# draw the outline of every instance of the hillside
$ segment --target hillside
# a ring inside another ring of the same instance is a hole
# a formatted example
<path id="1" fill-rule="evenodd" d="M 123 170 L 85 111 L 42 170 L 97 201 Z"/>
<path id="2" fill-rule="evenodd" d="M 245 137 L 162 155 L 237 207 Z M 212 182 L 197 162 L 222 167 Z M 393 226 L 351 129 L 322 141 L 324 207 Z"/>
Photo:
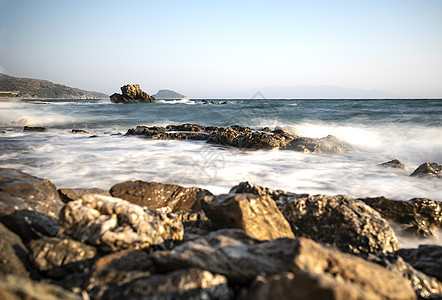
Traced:
<path id="1" fill-rule="evenodd" d="M 163 90 L 159 90 L 155 95 L 151 95 L 156 99 L 183 99 L 187 98 L 187 97 L 177 92 L 171 90 L 165 89 L 161 89 Z"/>
<path id="2" fill-rule="evenodd" d="M 9 97 L 32 98 L 80 99 L 91 99 L 108 98 L 108 95 L 101 93 L 83 90 L 53 83 L 49 81 L 43 80 L 23 78 L 19 78 L 3 74 L 0 74 L 0 97 Z"/>

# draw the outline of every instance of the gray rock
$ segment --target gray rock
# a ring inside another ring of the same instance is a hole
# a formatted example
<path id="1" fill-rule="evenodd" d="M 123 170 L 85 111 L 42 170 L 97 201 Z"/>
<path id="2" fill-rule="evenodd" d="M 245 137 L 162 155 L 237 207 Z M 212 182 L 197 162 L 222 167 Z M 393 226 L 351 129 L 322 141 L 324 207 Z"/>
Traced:
<path id="1" fill-rule="evenodd" d="M 410 176 L 422 177 L 426 177 L 433 178 L 431 177 L 438 178 L 442 178 L 442 165 L 435 163 L 429 163 L 428 162 L 421 164 Z"/>
<path id="2" fill-rule="evenodd" d="M 285 237 L 290 238 L 294 238 L 290 225 L 278 209 L 274 201 L 268 196 L 259 196 L 251 194 L 230 194 L 214 197 L 207 197 L 210 201 L 203 202 L 203 209 L 216 228 L 234 228 L 243 230 L 252 237 L 263 240 L 268 240 Z"/>
<path id="3" fill-rule="evenodd" d="M 59 197 L 55 186 L 48 180 L 35 177 L 14 169 L 4 168 L 0 168 L 0 216 L 9 215 L 18 210 L 33 210 L 47 215 L 51 217 L 57 218 L 60 210 L 63 204 Z"/>
<path id="4" fill-rule="evenodd" d="M 287 145 L 284 149 L 300 151 L 306 153 L 342 153 L 350 151 L 356 151 L 357 148 L 343 141 L 332 135 L 327 135 L 329 136 L 320 139 L 316 138 L 312 138 L 302 137 L 296 138 Z"/>
<path id="5" fill-rule="evenodd" d="M 23 277 L 29 277 L 29 273 L 26 266 L 28 251 L 25 246 L 17 235 L 10 231 L 0 222 L 0 275 L 12 274 Z"/>
<path id="6" fill-rule="evenodd" d="M 421 245 L 416 249 L 400 249 L 397 253 L 407 262 L 417 269 L 428 275 L 436 277 L 438 280 L 442 281 L 442 246 L 438 245 Z"/>
<path id="7" fill-rule="evenodd" d="M 107 196 L 95 194 L 82 195 L 80 199 L 70 202 L 65 205 L 60 213 L 60 234 L 66 235 L 80 241 L 85 242 L 98 247 L 103 251 L 114 251 L 126 249 L 138 249 L 155 245 L 160 246 L 170 241 L 183 239 L 183 225 L 176 215 L 172 214 L 165 214 L 132 204 L 124 200 Z"/>

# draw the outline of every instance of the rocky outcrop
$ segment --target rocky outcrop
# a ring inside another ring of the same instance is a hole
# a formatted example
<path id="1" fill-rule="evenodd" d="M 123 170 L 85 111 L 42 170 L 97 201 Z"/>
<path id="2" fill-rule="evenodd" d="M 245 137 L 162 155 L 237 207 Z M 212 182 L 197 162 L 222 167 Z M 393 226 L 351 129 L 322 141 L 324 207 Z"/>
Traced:
<path id="1" fill-rule="evenodd" d="M 268 196 L 259 196 L 251 194 L 230 194 L 228 195 L 221 195 L 217 197 L 207 197 L 209 201 L 203 202 L 203 210 L 211 221 L 215 228 L 234 228 L 243 230 L 252 237 L 262 240 L 268 240 L 285 237 L 290 238 L 295 238 L 287 221 L 281 213 L 273 200 Z"/>
<path id="2" fill-rule="evenodd" d="M 207 105 L 210 104 L 220 105 L 221 104 L 232 104 L 228 101 L 225 101 L 221 102 L 217 101 L 201 100 L 201 104 Z"/>
<path id="3" fill-rule="evenodd" d="M 69 236 L 75 239 L 98 247 L 103 251 L 114 251 L 126 249 L 138 249 L 151 246 L 163 246 L 168 242 L 175 240 L 181 240 L 183 237 L 183 225 L 176 215 L 170 214 L 165 214 L 132 204 L 124 200 L 107 196 L 95 194 L 84 195 L 79 199 L 66 204 L 60 213 L 60 234 Z"/>
<path id="4" fill-rule="evenodd" d="M 44 127 L 38 127 L 24 126 L 24 127 L 23 131 L 26 132 L 49 132 L 49 129 Z"/>
<path id="5" fill-rule="evenodd" d="M 331 196 L 285 193 L 281 191 L 275 191 L 244 182 L 232 188 L 230 192 L 241 193 L 255 193 L 259 195 L 267 194 L 275 200 L 278 207 L 290 224 L 295 237 L 302 236 L 310 238 L 318 242 L 334 245 L 343 251 L 356 254 L 362 253 L 393 252 L 400 248 L 394 232 L 387 221 L 374 210 L 361 201 L 343 195 Z"/>
<path id="6" fill-rule="evenodd" d="M 393 160 L 386 162 L 383 163 L 378 166 L 380 166 L 386 168 L 401 169 L 405 171 L 408 171 L 408 169 L 406 165 L 397 159 L 393 159 Z"/>
<path id="7" fill-rule="evenodd" d="M 127 135 L 143 135 L 150 139 L 156 139 L 167 140 L 174 139 L 205 140 L 209 143 L 215 144 L 226 145 L 243 149 L 271 149 L 292 150 L 313 153 L 339 153 L 357 150 L 355 147 L 333 136 L 328 136 L 320 139 L 295 136 L 290 134 L 279 128 L 272 130 L 268 128 L 261 128 L 255 129 L 247 127 L 236 125 L 224 128 L 222 127 L 212 127 L 193 124 L 184 124 L 180 125 L 170 125 L 165 127 L 151 126 L 153 127 L 141 126 L 127 130 Z"/>
<path id="8" fill-rule="evenodd" d="M 55 186 L 48 180 L 35 177 L 14 169 L 0 168 L 0 216 L 9 215 L 18 210 L 32 210 L 57 218 L 60 210 L 63 204 L 59 197 Z"/>
<path id="9" fill-rule="evenodd" d="M 430 177 L 438 178 L 442 178 L 442 165 L 440 165 L 436 163 L 429 163 L 427 162 L 422 164 L 409 176 L 422 177 L 427 177 L 432 178 Z"/>
<path id="10" fill-rule="evenodd" d="M 29 277 L 29 273 L 27 270 L 26 265 L 28 250 L 17 235 L 10 231 L 1 223 L 0 224 L 0 276 L 3 275 L 12 274 L 23 277 Z"/>
<path id="11" fill-rule="evenodd" d="M 133 84 L 128 84 L 121 87 L 122 94 L 119 94 L 115 93 L 109 97 L 112 103 L 140 103 L 156 102 L 156 99 L 148 94 L 141 90 L 140 86 L 137 84 L 131 85 Z"/>
<path id="12" fill-rule="evenodd" d="M 416 249 L 401 249 L 397 252 L 401 257 L 415 268 L 430 276 L 433 276 L 442 282 L 442 246 L 438 245 L 421 245 Z"/>
<path id="13" fill-rule="evenodd" d="M 72 129 L 71 133 L 72 132 L 74 134 L 90 134 L 90 132 L 85 130 L 79 129 Z"/>
<path id="14" fill-rule="evenodd" d="M 206 195 L 213 195 L 207 190 L 193 187 L 187 188 L 177 185 L 152 182 L 139 181 L 129 181 L 114 185 L 110 190 L 111 195 L 128 201 L 134 204 L 160 210 L 164 212 L 176 212 L 185 211 L 189 212 L 194 210 L 198 210 L 201 206 L 201 200 Z"/>
<path id="15" fill-rule="evenodd" d="M 408 201 L 392 200 L 382 197 L 377 197 L 375 198 L 366 198 L 360 199 L 380 213 L 385 218 L 396 222 L 402 225 L 402 230 L 409 233 L 419 236 L 429 237 L 436 236 L 438 232 L 438 229 L 442 227 L 442 206 L 440 202 L 432 200 L 420 198 L 415 198 Z"/>
<path id="16" fill-rule="evenodd" d="M 162 100 L 172 99 L 176 100 L 177 99 L 186 99 L 187 97 L 177 92 L 167 89 L 161 89 L 155 94 L 151 96 L 155 98 L 156 99 L 164 99 Z"/>

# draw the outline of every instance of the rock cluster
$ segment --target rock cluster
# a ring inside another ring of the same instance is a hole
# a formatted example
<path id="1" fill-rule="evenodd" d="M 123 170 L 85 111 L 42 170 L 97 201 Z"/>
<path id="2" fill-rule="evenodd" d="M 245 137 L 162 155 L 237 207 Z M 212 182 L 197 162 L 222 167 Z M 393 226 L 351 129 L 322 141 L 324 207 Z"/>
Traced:
<path id="1" fill-rule="evenodd" d="M 358 150 L 355 147 L 330 135 L 323 138 L 313 138 L 301 137 L 290 134 L 279 128 L 272 130 L 266 127 L 257 129 L 236 125 L 224 128 L 222 127 L 206 126 L 195 124 L 183 124 L 179 125 L 169 125 L 165 127 L 154 126 L 150 127 L 144 126 L 138 126 L 127 131 L 126 135 L 142 135 L 149 139 L 164 140 L 178 139 L 183 140 L 205 140 L 210 143 L 230 146 L 243 149 L 271 149 L 278 148 L 282 150 L 292 150 L 310 153 L 339 153 Z"/>
<path id="2" fill-rule="evenodd" d="M 205 105 L 209 104 L 213 104 L 217 105 L 222 104 L 232 104 L 228 101 L 219 102 L 217 101 L 201 100 L 201 103 Z"/>
<path id="3" fill-rule="evenodd" d="M 268 188 L 244 182 L 234 186 L 228 194 L 215 196 L 206 190 L 152 182 L 133 181 L 116 184 L 109 192 L 95 189 L 60 189 L 58 194 L 54 185 L 47 180 L 34 177 L 13 169 L 0 169 L 0 298 L 5 299 L 182 299 L 410 299 L 436 299 L 442 296 L 440 246 L 421 246 L 417 249 L 399 249 L 395 233 L 383 216 L 405 223 L 420 219 L 437 220 L 437 209 L 426 200 L 412 202 L 413 209 L 397 207 L 380 198 L 375 201 L 339 196 L 297 194 Z M 197 127 L 188 127 L 189 132 L 198 133 Z M 402 220 L 396 216 L 404 213 L 408 216 Z"/>
<path id="4" fill-rule="evenodd" d="M 131 85 L 133 84 L 128 84 L 121 87 L 122 94 L 115 93 L 109 97 L 112 103 L 141 103 L 156 102 L 156 99 L 148 94 L 141 90 L 140 86 L 137 84 Z"/>

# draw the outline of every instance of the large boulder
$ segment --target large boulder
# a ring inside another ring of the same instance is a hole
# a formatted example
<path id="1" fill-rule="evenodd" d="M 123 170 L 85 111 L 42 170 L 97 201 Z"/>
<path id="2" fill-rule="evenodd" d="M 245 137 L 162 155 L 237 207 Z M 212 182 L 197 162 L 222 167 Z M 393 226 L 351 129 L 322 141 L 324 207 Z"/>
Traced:
<path id="1" fill-rule="evenodd" d="M 32 176 L 15 169 L 5 168 L 0 168 L 0 216 L 9 215 L 18 210 L 33 210 L 47 215 L 51 217 L 57 218 L 60 210 L 63 204 L 54 185 L 48 180 Z"/>
<path id="2" fill-rule="evenodd" d="M 240 231 L 230 229 L 213 232 L 203 237 L 182 244 L 169 251 L 156 251 L 151 256 L 159 269 L 181 269 L 191 267 L 203 268 L 211 272 L 226 275 L 231 282 L 249 283 L 258 275 L 269 276 L 284 272 L 290 272 L 303 271 L 315 275 L 324 275 L 331 276 L 339 281 L 354 284 L 367 293 L 373 293 L 384 299 L 416 299 L 416 295 L 409 282 L 403 277 L 380 266 L 353 255 L 326 248 L 315 242 L 306 238 L 292 239 L 283 238 L 269 241 L 260 241 L 252 238 Z"/>
<path id="3" fill-rule="evenodd" d="M 289 224 L 281 213 L 273 200 L 268 196 L 259 196 L 251 194 L 229 194 L 227 195 L 221 195 L 217 197 L 207 197 L 209 201 L 204 202 L 203 209 L 206 214 L 216 228 L 234 228 L 243 230 L 252 237 L 263 240 L 268 240 L 285 237 L 295 238 Z"/>
<path id="4" fill-rule="evenodd" d="M 438 178 L 442 178 L 442 165 L 435 163 L 429 163 L 427 162 L 422 164 L 409 176 L 422 177 L 427 177 L 432 178 L 430 177 Z"/>
<path id="5" fill-rule="evenodd" d="M 380 214 L 360 200 L 341 195 L 331 196 L 287 193 L 253 185 L 248 182 L 244 182 L 232 188 L 230 192 L 239 193 L 254 193 L 260 195 L 268 195 L 274 199 L 279 209 L 288 221 L 295 236 L 302 236 L 310 238 L 318 242 L 329 244 L 335 246 L 343 251 L 356 254 L 362 253 L 393 252 L 400 248 L 394 231 L 389 224 Z"/>
<path id="6" fill-rule="evenodd" d="M 86 194 L 77 200 L 67 203 L 60 212 L 60 234 L 69 236 L 75 239 L 98 247 L 103 251 L 114 251 L 126 249 L 138 249 L 151 246 L 164 246 L 169 242 L 175 240 L 182 240 L 183 236 L 183 225 L 176 215 L 172 214 L 166 214 L 133 204 L 121 199 L 97 194 Z"/>
<path id="7" fill-rule="evenodd" d="M 29 273 L 26 267 L 28 251 L 26 247 L 22 242 L 20 238 L 15 234 L 7 229 L 1 222 L 0 225 L 0 275 L 13 274 L 19 276 L 25 277 L 29 277 Z"/>
<path id="8" fill-rule="evenodd" d="M 140 86 L 137 84 L 131 85 L 133 84 L 128 84 L 121 87 L 122 94 L 120 94 L 114 93 L 114 94 L 110 96 L 111 102 L 116 103 L 134 103 L 145 102 L 143 103 L 152 102 L 156 102 L 156 99 L 148 94 L 141 90 Z"/>
<path id="9" fill-rule="evenodd" d="M 135 181 L 129 181 L 114 185 L 110 190 L 111 195 L 141 206 L 145 206 L 152 209 L 159 209 L 165 212 L 174 212 L 185 211 L 189 212 L 194 210 L 198 210 L 201 206 L 201 199 L 206 195 L 213 195 L 207 190 L 195 187 L 187 188 L 177 185 L 152 182 L 146 182 L 139 180 Z"/>

